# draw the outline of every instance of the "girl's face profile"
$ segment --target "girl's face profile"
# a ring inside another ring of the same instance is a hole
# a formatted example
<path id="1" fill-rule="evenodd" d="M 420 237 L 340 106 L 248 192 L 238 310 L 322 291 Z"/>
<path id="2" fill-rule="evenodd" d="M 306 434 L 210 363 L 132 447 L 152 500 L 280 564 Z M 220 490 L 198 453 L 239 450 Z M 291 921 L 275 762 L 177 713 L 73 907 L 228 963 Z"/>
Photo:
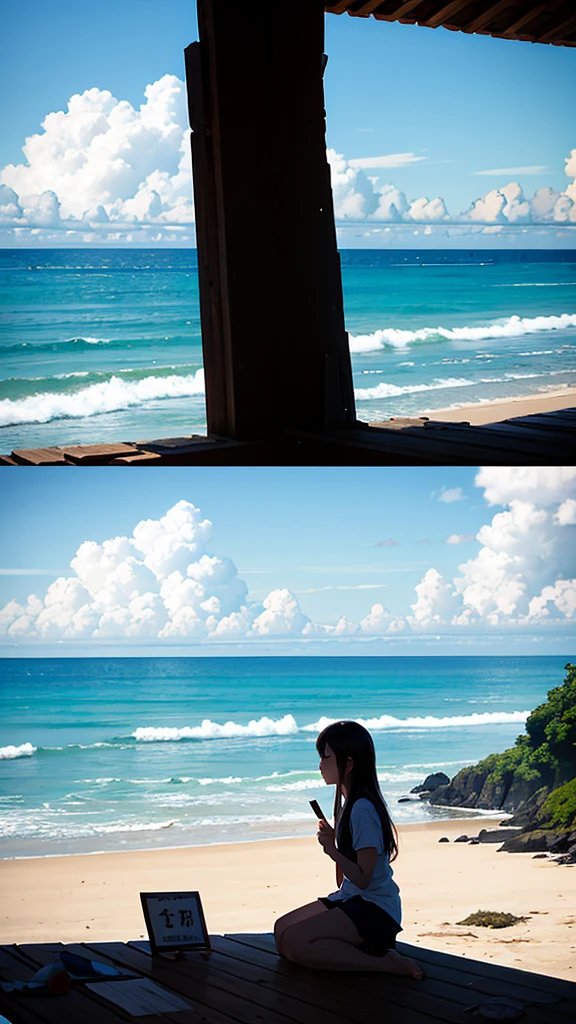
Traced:
<path id="1" fill-rule="evenodd" d="M 324 780 L 327 785 L 337 784 L 339 780 L 339 776 L 336 756 L 328 744 L 326 744 L 323 755 L 320 758 L 319 770 Z"/>

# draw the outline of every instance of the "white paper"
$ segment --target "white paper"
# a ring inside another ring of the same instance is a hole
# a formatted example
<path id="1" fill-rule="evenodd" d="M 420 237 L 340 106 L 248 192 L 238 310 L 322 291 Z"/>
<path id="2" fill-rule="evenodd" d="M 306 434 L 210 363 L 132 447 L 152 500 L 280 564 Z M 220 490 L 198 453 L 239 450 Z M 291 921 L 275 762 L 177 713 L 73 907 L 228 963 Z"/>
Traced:
<path id="1" fill-rule="evenodd" d="M 99 982 L 87 984 L 87 988 L 127 1011 L 132 1016 L 141 1016 L 164 1012 L 175 1012 L 191 1009 L 191 1004 L 178 996 L 148 979 L 142 979 L 108 982 Z"/>

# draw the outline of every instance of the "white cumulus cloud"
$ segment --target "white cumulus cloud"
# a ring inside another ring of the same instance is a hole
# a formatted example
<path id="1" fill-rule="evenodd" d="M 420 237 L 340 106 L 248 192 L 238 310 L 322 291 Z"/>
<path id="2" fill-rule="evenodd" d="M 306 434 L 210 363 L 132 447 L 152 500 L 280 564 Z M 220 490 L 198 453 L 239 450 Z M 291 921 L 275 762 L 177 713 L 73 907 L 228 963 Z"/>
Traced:
<path id="1" fill-rule="evenodd" d="M 99 543 L 89 540 L 81 544 L 71 562 L 72 576 L 58 578 L 49 586 L 43 601 L 32 594 L 24 605 L 12 600 L 0 611 L 0 633 L 11 640 L 27 638 L 47 641 L 81 639 L 148 639 L 193 641 L 244 637 L 300 635 L 309 621 L 301 611 L 296 597 L 287 589 L 273 590 L 262 603 L 249 603 L 247 585 L 238 576 L 234 563 L 228 558 L 212 554 L 207 550 L 212 538 L 212 524 L 191 502 L 179 501 L 160 518 L 143 520 L 136 525 L 131 536 L 114 537 Z"/>
<path id="2" fill-rule="evenodd" d="M 0 174 L 0 224 L 17 228 L 92 229 L 97 233 L 114 226 L 189 225 L 194 221 L 189 136 L 184 83 L 174 75 L 166 75 L 146 87 L 143 103 L 137 109 L 125 100 L 119 100 L 106 89 L 93 88 L 71 97 L 65 110 L 49 113 L 42 123 L 42 131 L 28 138 L 23 147 L 24 163 L 4 167 Z"/>
<path id="3" fill-rule="evenodd" d="M 193 241 L 194 211 L 185 82 L 168 73 L 146 87 L 141 105 L 134 105 L 97 86 L 69 98 L 66 109 L 47 113 L 38 132 L 24 141 L 22 162 L 0 169 L 0 228 L 3 240 L 20 242 L 117 243 Z M 408 152 L 348 159 L 331 148 L 328 152 L 336 217 L 341 221 L 371 221 L 392 226 L 372 229 L 376 232 L 394 231 L 394 224 L 422 224 L 424 235 L 449 227 L 466 232 L 496 233 L 505 225 L 545 224 L 551 226 L 576 224 L 576 149 L 564 161 L 569 184 L 560 192 L 544 185 L 529 198 L 516 180 L 509 180 L 475 200 L 465 212 L 449 212 L 444 197 L 409 196 L 392 182 L 382 183 L 380 175 L 427 161 L 427 157 Z M 476 174 L 508 176 L 545 173 L 545 168 L 533 166 L 480 171 Z"/>
<path id="4" fill-rule="evenodd" d="M 459 566 L 459 574 L 448 584 L 435 569 L 430 569 L 416 588 L 417 600 L 413 607 L 412 626 L 429 626 L 450 620 L 454 626 L 500 626 L 504 624 L 524 624 L 535 620 L 560 622 L 575 619 L 576 539 L 572 527 L 576 522 L 576 470 L 569 467 L 484 467 L 476 474 L 475 485 L 484 489 L 484 496 L 489 505 L 504 506 L 477 532 L 476 539 L 481 546 L 476 556 Z M 453 534 L 448 543 L 460 543 L 459 535 Z"/>

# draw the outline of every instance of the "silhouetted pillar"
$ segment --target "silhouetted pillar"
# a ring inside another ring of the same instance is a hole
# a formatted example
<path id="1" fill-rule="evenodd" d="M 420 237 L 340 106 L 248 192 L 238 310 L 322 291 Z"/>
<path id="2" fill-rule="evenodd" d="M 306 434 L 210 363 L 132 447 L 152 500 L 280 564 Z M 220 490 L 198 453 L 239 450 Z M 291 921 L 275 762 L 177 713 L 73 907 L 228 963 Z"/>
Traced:
<path id="1" fill-rule="evenodd" d="M 324 14 L 322 0 L 289 6 L 274 0 L 198 0 L 199 41 L 185 50 L 192 144 L 201 312 L 209 432 L 244 439 L 273 436 L 284 428 L 324 429 L 355 422 L 351 367 L 344 321 L 339 256 L 337 250 L 329 169 L 326 157 L 323 84 Z"/>

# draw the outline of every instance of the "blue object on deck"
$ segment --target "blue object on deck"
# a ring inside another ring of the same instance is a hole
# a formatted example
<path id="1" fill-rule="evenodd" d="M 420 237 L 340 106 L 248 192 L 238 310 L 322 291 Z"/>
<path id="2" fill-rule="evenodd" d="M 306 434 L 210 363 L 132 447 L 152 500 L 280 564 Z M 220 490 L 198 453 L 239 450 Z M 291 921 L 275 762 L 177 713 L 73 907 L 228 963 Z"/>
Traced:
<path id="1" fill-rule="evenodd" d="M 59 955 L 61 963 L 73 979 L 78 980 L 90 980 L 103 977 L 109 977 L 118 976 L 121 972 L 112 966 L 95 961 L 91 961 L 84 957 L 63 949 Z"/>

